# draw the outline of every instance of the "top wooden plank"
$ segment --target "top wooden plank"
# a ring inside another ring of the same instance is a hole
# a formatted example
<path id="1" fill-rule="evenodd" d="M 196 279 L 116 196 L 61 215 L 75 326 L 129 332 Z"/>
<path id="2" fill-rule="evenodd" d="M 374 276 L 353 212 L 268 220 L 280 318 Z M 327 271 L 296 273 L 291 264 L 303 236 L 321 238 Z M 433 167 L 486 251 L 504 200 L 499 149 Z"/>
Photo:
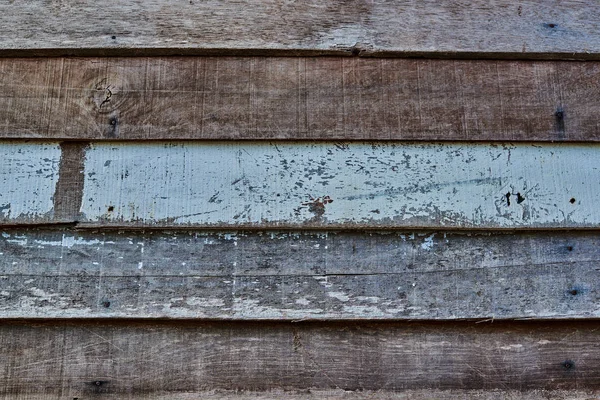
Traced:
<path id="1" fill-rule="evenodd" d="M 3 1 L 0 8 L 0 55 L 151 55 L 196 54 L 292 55 L 327 54 L 367 55 L 552 59 L 600 59 L 600 6 L 595 2 L 576 0 L 546 0 L 512 1 L 506 0 L 448 1 L 424 0 L 401 2 L 390 0 L 311 0 L 299 2 L 276 0 L 264 0 L 251 2 L 216 0 L 198 1 L 190 0 L 174 2 L 163 0 L 117 0 L 113 2 L 48 0 Z"/>

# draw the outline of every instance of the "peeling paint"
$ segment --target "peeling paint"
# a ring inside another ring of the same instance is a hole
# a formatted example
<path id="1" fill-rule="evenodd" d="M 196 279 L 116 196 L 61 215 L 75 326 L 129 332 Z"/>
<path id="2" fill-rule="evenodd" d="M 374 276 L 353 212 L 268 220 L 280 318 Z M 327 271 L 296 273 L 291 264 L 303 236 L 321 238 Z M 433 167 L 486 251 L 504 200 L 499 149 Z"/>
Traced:
<path id="1" fill-rule="evenodd" d="M 504 146 L 480 144 L 379 143 L 376 147 L 366 143 L 352 143 L 341 146 L 328 143 L 280 143 L 276 145 L 260 142 L 154 143 L 97 143 L 87 151 L 83 210 L 88 223 L 217 226 L 305 226 L 434 227 L 594 227 L 600 223 L 600 215 L 595 206 L 598 199 L 591 183 L 600 180 L 600 158 L 596 156 L 600 146 L 595 144 L 559 146 L 553 144 Z M 389 165 L 400 164 L 408 156 L 412 163 L 401 171 L 390 172 Z M 310 179 L 313 174 L 328 174 L 327 186 L 318 179 Z M 288 169 L 280 168 L 280 160 L 286 160 Z M 210 200 L 219 192 L 220 203 Z M 108 212 L 107 204 L 111 204 L 115 211 Z M 106 160 L 120 160 L 106 166 Z M 505 193 L 511 193 L 509 205 Z M 426 240 L 424 250 L 431 250 Z M 232 166 L 223 171 L 222 165 Z"/>

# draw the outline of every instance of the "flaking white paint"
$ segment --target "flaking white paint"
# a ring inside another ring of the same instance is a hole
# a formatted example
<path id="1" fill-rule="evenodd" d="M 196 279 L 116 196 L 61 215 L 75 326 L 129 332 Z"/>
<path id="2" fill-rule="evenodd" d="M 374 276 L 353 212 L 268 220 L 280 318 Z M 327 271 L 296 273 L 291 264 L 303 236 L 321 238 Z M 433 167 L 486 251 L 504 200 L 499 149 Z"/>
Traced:
<path id="1" fill-rule="evenodd" d="M 371 226 L 468 227 L 596 227 L 600 220 L 596 205 L 600 200 L 600 146 L 595 144 L 578 145 L 526 144 L 517 145 L 380 143 L 368 144 L 219 142 L 179 143 L 97 143 L 87 151 L 82 211 L 89 222 L 128 223 L 211 226 L 280 225 L 367 225 Z M 570 198 L 576 198 L 576 204 L 569 203 Z M 325 202 L 325 195 L 334 202 Z"/>
<path id="2" fill-rule="evenodd" d="M 58 177 L 61 151 L 57 144 L 4 142 L 0 146 L 0 221 L 12 221 L 16 220 L 33 221 L 50 213 L 53 208 L 53 197 Z"/>

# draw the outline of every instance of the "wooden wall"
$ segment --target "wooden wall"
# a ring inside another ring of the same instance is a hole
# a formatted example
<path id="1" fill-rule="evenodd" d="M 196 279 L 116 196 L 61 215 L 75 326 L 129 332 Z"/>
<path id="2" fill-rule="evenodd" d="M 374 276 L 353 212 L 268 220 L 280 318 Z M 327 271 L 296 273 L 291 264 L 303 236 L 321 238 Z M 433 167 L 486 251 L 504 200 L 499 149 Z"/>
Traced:
<path id="1" fill-rule="evenodd" d="M 0 3 L 0 400 L 163 399 L 592 399 L 600 396 L 600 142 L 600 6 L 592 1 L 444 1 L 337 0 L 296 2 L 283 0 L 229 1 L 116 0 L 106 3 L 32 0 Z"/>

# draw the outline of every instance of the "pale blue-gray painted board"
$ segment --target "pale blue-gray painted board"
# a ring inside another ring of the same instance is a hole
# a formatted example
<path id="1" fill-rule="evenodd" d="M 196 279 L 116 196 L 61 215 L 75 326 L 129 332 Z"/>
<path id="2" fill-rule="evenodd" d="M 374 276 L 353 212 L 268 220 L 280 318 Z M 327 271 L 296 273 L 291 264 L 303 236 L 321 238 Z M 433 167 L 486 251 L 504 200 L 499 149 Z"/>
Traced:
<path id="1" fill-rule="evenodd" d="M 60 148 L 57 144 L 37 143 L 1 142 L 0 147 L 0 223 L 32 223 L 52 221 L 52 215 L 55 187 L 57 183 L 61 152 Z"/>
<path id="2" fill-rule="evenodd" d="M 83 223 L 108 225 L 222 227 L 371 227 L 480 228 L 596 228 L 600 222 L 600 145 L 510 144 L 325 143 L 289 142 L 156 142 L 152 143 L 96 143 L 86 153 L 82 207 Z"/>

